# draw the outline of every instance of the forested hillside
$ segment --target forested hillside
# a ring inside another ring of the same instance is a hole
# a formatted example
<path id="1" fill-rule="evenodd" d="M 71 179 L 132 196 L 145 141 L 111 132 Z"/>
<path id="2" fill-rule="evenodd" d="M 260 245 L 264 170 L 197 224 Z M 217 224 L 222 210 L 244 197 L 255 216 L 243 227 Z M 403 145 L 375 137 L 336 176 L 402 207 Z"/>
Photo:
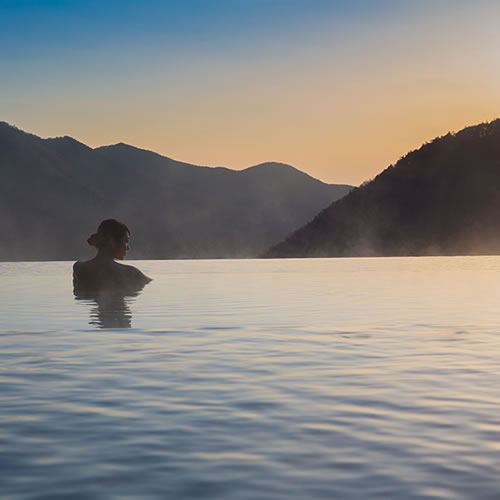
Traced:
<path id="1" fill-rule="evenodd" d="M 409 153 L 369 182 L 351 191 L 346 197 L 333 203 L 316 216 L 313 221 L 301 228 L 266 253 L 266 257 L 371 256 L 481 254 L 500 254 L 500 119 L 492 122 L 466 128 L 455 134 L 449 133 Z"/>

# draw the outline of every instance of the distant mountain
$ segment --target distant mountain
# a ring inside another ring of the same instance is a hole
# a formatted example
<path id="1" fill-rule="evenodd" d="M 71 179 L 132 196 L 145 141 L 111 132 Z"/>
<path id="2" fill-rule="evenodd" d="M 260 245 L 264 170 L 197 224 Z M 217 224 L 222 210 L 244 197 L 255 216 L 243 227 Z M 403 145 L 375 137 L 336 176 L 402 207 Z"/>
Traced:
<path id="1" fill-rule="evenodd" d="M 349 192 L 352 186 L 324 184 L 288 165 L 277 163 L 266 163 L 240 171 L 223 168 L 200 167 L 184 163 L 124 144 L 93 149 L 69 137 L 42 139 L 0 121 L 0 260 L 37 260 L 82 258 L 93 254 L 85 241 L 102 219 L 112 217 L 124 221 L 132 230 L 130 258 L 210 258 L 255 256 L 312 218 L 317 211 Z"/>
<path id="2" fill-rule="evenodd" d="M 500 254 L 500 119 L 492 122 L 466 128 L 457 133 L 438 138 L 401 158 L 394 166 L 390 166 L 373 180 L 353 190 L 345 197 L 333 203 L 310 222 L 267 252 L 265 257 L 374 256 Z"/>

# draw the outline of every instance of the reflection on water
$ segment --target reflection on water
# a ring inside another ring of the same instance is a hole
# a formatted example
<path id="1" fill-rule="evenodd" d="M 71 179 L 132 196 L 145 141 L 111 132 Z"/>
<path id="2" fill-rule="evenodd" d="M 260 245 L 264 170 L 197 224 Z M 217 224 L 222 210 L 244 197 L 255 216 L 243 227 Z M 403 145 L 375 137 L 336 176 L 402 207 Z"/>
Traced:
<path id="1" fill-rule="evenodd" d="M 75 294 L 75 300 L 84 302 L 88 304 L 90 308 L 90 319 L 89 324 L 102 329 L 115 328 L 131 328 L 132 324 L 132 315 L 129 302 L 135 299 L 139 293 L 127 294 L 116 292 L 94 292 L 96 293 Z"/>

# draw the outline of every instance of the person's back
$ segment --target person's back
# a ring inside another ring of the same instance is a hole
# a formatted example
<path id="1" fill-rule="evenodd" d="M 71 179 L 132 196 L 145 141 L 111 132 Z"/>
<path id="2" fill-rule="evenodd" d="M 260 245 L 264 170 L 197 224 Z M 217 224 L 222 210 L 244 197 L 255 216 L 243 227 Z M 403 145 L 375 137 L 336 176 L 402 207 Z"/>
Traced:
<path id="1" fill-rule="evenodd" d="M 122 260 L 127 252 L 130 232 L 125 225 L 114 220 L 110 219 L 102 222 L 99 227 L 97 232 L 88 239 L 88 243 L 97 248 L 98 254 L 92 260 L 76 262 L 73 267 L 73 278 L 74 292 L 79 294 L 96 291 L 106 291 L 133 292 L 141 289 L 152 280 L 135 267 L 118 263 L 115 259 Z"/>
<path id="2" fill-rule="evenodd" d="M 73 268 L 74 286 L 75 290 L 132 290 L 141 288 L 152 280 L 135 267 L 121 264 L 114 261 L 104 262 L 99 259 L 94 259 L 87 261 L 79 261 L 74 264 Z"/>

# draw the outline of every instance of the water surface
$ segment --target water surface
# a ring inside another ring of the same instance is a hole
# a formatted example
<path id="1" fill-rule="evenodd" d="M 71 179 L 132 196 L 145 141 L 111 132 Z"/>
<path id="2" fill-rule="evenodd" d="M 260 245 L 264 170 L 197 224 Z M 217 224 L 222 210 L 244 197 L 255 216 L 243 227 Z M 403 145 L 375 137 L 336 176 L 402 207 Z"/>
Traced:
<path id="1" fill-rule="evenodd" d="M 71 286 L 71 263 L 0 263 L 0 498 L 190 498 L 273 499 L 336 498 L 499 498 L 500 440 L 499 298 L 500 257 L 432 258 L 205 261 L 146 261 L 134 263 L 155 280 L 136 297 L 74 298 Z"/>

